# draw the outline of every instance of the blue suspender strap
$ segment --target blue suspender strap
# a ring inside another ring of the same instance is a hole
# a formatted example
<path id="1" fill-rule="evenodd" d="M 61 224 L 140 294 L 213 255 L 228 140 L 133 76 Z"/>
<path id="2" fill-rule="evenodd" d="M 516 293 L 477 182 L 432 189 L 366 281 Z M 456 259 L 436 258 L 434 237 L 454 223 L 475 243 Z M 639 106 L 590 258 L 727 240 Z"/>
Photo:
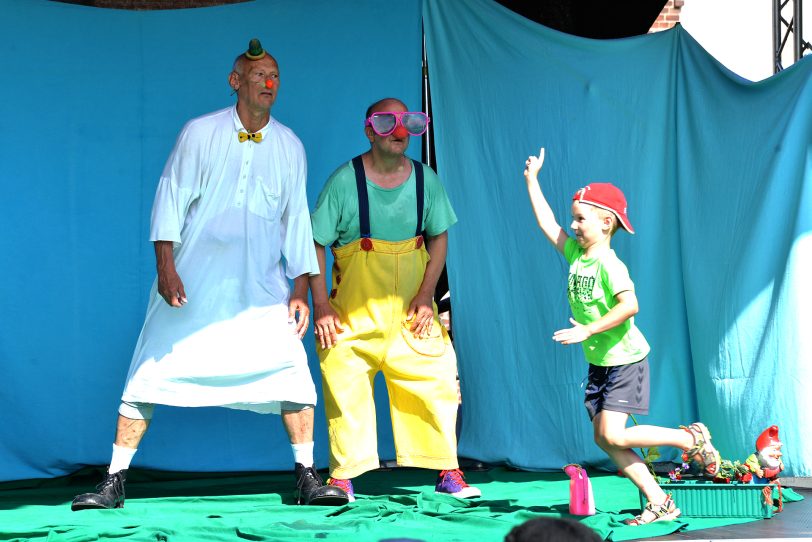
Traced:
<path id="1" fill-rule="evenodd" d="M 369 204 L 365 172 L 361 155 L 352 159 L 352 162 L 356 178 L 356 184 L 358 196 L 359 210 L 360 234 L 362 239 L 371 237 L 369 213 Z"/>
<path id="2" fill-rule="evenodd" d="M 418 161 L 412 160 L 415 172 L 416 182 L 417 215 L 417 227 L 415 235 L 416 237 L 423 234 L 423 222 L 424 200 L 424 178 L 423 165 Z"/>
<path id="3" fill-rule="evenodd" d="M 359 216 L 360 234 L 361 238 L 371 238 L 369 210 L 369 204 L 365 173 L 362 158 L 360 155 L 352 159 L 353 168 L 355 173 L 359 207 Z M 412 160 L 415 172 L 416 184 L 417 224 L 415 236 L 419 236 L 423 234 L 423 219 L 425 190 L 424 185 L 424 173 L 422 163 Z"/>

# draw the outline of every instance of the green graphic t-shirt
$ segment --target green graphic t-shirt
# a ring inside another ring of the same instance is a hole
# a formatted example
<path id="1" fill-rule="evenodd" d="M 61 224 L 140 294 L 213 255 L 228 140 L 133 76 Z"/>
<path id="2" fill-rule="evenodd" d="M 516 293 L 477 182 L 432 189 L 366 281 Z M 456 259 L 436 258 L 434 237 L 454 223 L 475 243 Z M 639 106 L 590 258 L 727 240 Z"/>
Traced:
<path id="1" fill-rule="evenodd" d="M 316 207 L 311 216 L 314 240 L 324 246 L 330 246 L 337 241 L 338 246 L 343 246 L 360 238 L 358 198 L 354 169 L 351 161 L 337 168 L 327 181 L 318 199 Z M 414 167 L 408 179 L 397 187 L 391 189 L 383 188 L 367 179 L 367 187 L 370 209 L 370 226 L 372 238 L 390 241 L 401 241 L 415 236 L 417 224 L 416 181 Z M 436 236 L 446 231 L 457 219 L 446 193 L 436 173 L 424 164 L 424 205 L 423 228 L 428 236 Z"/>
<path id="2" fill-rule="evenodd" d="M 634 285 L 630 278 L 627 268 L 611 248 L 594 258 L 584 258 L 584 250 L 571 238 L 566 241 L 564 255 L 570 265 L 568 281 L 568 300 L 575 320 L 582 325 L 586 325 L 599 319 L 618 303 L 615 297 L 618 293 L 634 290 Z M 586 358 L 589 363 L 599 366 L 613 366 L 629 364 L 642 360 L 649 352 L 650 348 L 644 336 L 634 324 L 634 319 L 630 318 L 621 324 L 613 328 L 594 335 L 582 343 Z"/>

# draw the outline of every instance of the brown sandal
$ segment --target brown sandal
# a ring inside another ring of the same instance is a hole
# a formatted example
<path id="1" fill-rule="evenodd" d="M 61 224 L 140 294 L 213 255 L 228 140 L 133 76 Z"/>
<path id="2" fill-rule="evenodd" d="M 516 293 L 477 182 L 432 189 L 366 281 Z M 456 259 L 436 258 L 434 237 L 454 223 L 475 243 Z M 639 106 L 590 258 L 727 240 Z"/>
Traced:
<path id="1" fill-rule="evenodd" d="M 693 460 L 697 461 L 702 468 L 705 475 L 712 478 L 718 474 L 721 464 L 721 458 L 719 453 L 711 443 L 711 436 L 709 431 L 705 425 L 699 422 L 696 422 L 687 427 L 681 425 L 680 428 L 691 434 L 694 440 L 694 445 L 683 453 L 682 457 L 685 462 Z"/>
<path id="2" fill-rule="evenodd" d="M 659 521 L 664 521 L 676 519 L 681 513 L 673 501 L 671 494 L 668 494 L 667 498 L 664 503 L 657 505 L 648 502 L 641 513 L 633 518 L 624 520 L 623 523 L 627 525 L 634 526 L 644 525 Z"/>

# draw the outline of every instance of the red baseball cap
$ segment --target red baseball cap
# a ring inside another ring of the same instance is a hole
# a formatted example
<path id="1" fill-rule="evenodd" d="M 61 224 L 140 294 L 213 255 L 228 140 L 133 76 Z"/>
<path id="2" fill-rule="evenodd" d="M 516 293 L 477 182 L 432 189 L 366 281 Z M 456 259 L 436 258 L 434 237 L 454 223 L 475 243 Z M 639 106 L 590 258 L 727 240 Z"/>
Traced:
<path id="1" fill-rule="evenodd" d="M 618 219 L 622 227 L 631 234 L 635 233 L 629 221 L 627 214 L 627 201 L 622 191 L 610 183 L 591 183 L 576 192 L 572 199 L 581 202 L 596 206 L 612 212 Z"/>

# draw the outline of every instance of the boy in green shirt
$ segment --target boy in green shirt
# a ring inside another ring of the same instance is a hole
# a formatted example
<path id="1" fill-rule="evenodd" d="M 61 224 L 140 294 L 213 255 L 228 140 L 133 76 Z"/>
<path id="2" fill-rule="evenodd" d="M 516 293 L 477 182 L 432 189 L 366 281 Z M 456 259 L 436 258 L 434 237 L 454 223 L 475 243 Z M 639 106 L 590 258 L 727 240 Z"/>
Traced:
<path id="1" fill-rule="evenodd" d="M 564 345 L 581 343 L 589 366 L 585 404 L 593 424 L 595 441 L 610 457 L 622 473 L 644 493 L 648 502 L 641 514 L 625 522 L 631 525 L 640 525 L 658 521 L 675 519 L 680 513 L 670 495 L 666 495 L 641 459 L 631 448 L 673 446 L 684 450 L 683 458 L 696 460 L 702 467 L 705 475 L 712 477 L 718 473 L 721 458 L 710 442 L 711 436 L 704 424 L 698 422 L 678 429 L 644 425 L 626 427 L 629 414 L 648 414 L 649 390 L 648 343 L 633 321 L 639 307 L 628 270 L 610 247 L 611 237 L 620 227 L 633 234 L 627 214 L 625 195 L 610 183 L 593 183 L 579 190 L 573 198 L 571 228 L 576 238 L 571 238 L 557 222 L 540 188 L 537 177 L 544 160 L 544 147 L 538 155 L 528 157 L 524 174 L 532 206 L 540 228 L 548 239 L 569 263 L 568 298 L 572 310 L 571 327 L 554 332 L 553 340 Z"/>

